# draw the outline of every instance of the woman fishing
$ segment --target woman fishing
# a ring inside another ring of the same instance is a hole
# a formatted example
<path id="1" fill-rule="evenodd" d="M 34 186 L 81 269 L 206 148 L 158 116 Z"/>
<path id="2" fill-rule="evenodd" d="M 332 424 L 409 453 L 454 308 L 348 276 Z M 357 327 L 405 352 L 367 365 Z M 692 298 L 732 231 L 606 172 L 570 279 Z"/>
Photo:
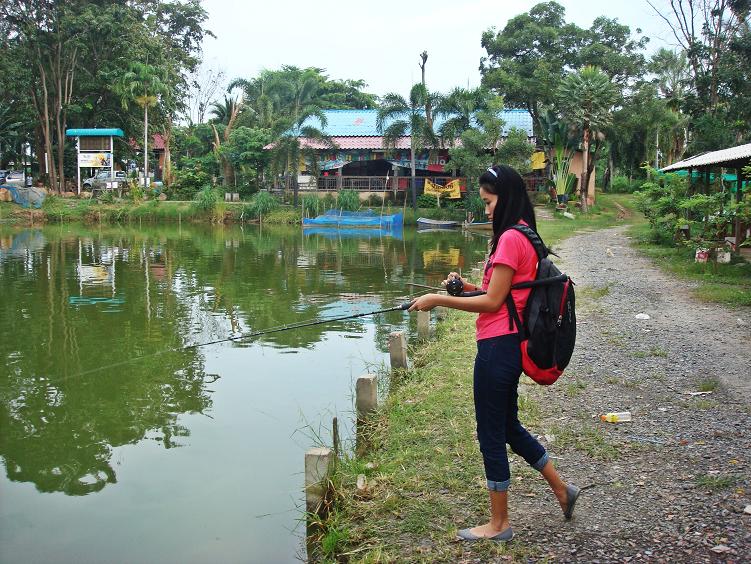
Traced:
<path id="1" fill-rule="evenodd" d="M 534 211 L 523 180 L 517 171 L 508 166 L 498 165 L 487 170 L 479 179 L 481 198 L 485 205 L 485 212 L 493 227 L 489 258 L 486 263 L 481 288 L 462 280 L 466 291 L 485 290 L 484 294 L 468 297 L 427 294 L 416 299 L 409 310 L 429 311 L 438 305 L 479 314 L 476 321 L 477 354 L 474 365 L 474 400 L 477 430 L 489 492 L 491 515 L 488 523 L 460 530 L 458 534 L 462 540 L 473 541 L 485 538 L 502 542 L 510 540 L 514 535 L 508 519 L 508 489 L 511 482 L 506 444 L 547 480 L 560 504 L 566 519 L 571 518 L 580 489 L 563 482 L 544 448 L 521 424 L 518 418 L 518 384 L 522 369 L 518 325 L 510 322 L 508 309 L 503 305 L 513 284 L 535 279 L 538 258 L 534 248 L 525 235 L 510 227 L 521 222 L 536 230 Z M 521 319 L 531 289 L 514 290 L 511 296 Z M 445 283 L 460 276 L 452 271 Z"/>

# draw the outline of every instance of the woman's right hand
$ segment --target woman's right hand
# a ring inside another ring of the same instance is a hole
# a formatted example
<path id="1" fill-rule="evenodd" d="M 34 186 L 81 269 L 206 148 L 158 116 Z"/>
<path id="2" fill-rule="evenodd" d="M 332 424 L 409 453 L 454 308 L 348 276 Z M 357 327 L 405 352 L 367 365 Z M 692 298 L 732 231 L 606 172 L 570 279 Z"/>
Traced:
<path id="1" fill-rule="evenodd" d="M 441 284 L 445 287 L 449 281 L 453 279 L 457 279 L 461 280 L 463 284 L 466 284 L 466 281 L 456 272 L 450 272 L 445 280 L 443 280 Z"/>

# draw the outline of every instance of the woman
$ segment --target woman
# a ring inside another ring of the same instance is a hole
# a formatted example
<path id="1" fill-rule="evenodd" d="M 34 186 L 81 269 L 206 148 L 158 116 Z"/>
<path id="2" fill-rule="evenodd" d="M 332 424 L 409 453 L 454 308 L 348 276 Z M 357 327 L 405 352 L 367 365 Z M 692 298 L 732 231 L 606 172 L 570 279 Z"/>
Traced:
<path id="1" fill-rule="evenodd" d="M 504 304 L 512 284 L 535 279 L 538 258 L 534 248 L 525 235 L 510 226 L 522 222 L 536 230 L 534 212 L 521 176 L 511 167 L 500 165 L 489 169 L 479 178 L 480 192 L 488 219 L 494 228 L 481 288 L 463 280 L 465 291 L 486 290 L 486 294 L 470 297 L 459 297 L 430 294 L 417 298 L 409 310 L 428 311 L 439 305 L 479 314 L 476 323 L 477 351 L 474 368 L 474 398 L 478 438 L 483 459 L 490 499 L 491 517 L 488 523 L 459 531 L 459 538 L 469 541 L 485 538 L 500 542 L 511 540 L 513 533 L 508 518 L 507 490 L 511 482 L 506 443 L 547 480 L 560 504 L 566 519 L 570 519 L 580 490 L 575 486 L 565 484 L 558 475 L 544 448 L 521 424 L 518 419 L 517 388 L 521 370 L 520 340 L 516 324 L 509 324 L 509 313 Z M 521 319 L 531 289 L 514 290 L 512 296 Z M 448 279 L 460 276 L 452 272 Z"/>

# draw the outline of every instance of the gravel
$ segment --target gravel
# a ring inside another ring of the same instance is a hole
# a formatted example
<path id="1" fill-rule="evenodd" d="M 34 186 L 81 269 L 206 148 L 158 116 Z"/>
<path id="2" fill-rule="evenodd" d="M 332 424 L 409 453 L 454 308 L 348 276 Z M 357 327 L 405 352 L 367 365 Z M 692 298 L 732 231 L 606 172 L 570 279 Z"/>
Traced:
<path id="1" fill-rule="evenodd" d="M 701 302 L 691 296 L 695 283 L 675 279 L 631 248 L 624 227 L 576 235 L 564 241 L 556 251 L 562 257 L 555 262 L 577 283 L 578 337 L 573 360 L 561 379 L 553 387 L 523 386 L 542 406 L 542 428 L 532 429 L 546 445 L 564 479 L 584 487 L 572 521 L 565 523 L 552 496 L 541 479 L 515 481 L 510 493 L 511 520 L 517 537 L 537 555 L 532 560 L 548 559 L 563 562 L 751 562 L 751 515 L 743 511 L 751 502 L 751 311 Z M 599 421 L 599 413 L 629 410 L 634 421 L 615 425 Z M 512 473 L 525 464 L 513 456 Z M 689 395 L 704 389 L 710 394 Z"/>

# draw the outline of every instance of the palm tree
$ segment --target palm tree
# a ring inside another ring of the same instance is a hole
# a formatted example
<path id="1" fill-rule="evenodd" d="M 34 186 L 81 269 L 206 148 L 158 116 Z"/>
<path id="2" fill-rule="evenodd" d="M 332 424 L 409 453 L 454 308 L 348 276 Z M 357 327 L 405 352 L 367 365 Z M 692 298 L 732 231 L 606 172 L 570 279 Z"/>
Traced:
<path id="1" fill-rule="evenodd" d="M 590 143 L 593 132 L 599 132 L 612 122 L 612 107 L 616 99 L 616 91 L 608 76 L 597 68 L 592 66 L 587 66 L 578 72 L 570 74 L 563 80 L 558 89 L 557 96 L 559 107 L 565 120 L 582 129 L 583 170 L 580 187 L 580 199 L 582 212 L 587 213 L 587 192 L 593 166 L 590 166 L 589 157 Z"/>
<path id="2" fill-rule="evenodd" d="M 116 89 L 121 98 L 123 108 L 127 109 L 129 101 L 134 101 L 144 109 L 144 142 L 143 146 L 144 156 L 144 188 L 148 184 L 148 109 L 157 105 L 160 96 L 167 94 L 169 91 L 164 73 L 155 66 L 142 63 L 132 63 L 128 72 L 123 75 Z"/>
<path id="3" fill-rule="evenodd" d="M 293 206 L 297 207 L 299 190 L 298 173 L 300 163 L 305 162 L 315 177 L 318 173 L 319 157 L 316 147 L 323 147 L 333 150 L 336 146 L 330 137 L 324 133 L 327 122 L 326 116 L 322 110 L 312 107 L 308 107 L 300 112 L 296 120 L 291 126 L 277 135 L 271 155 L 272 168 L 277 171 L 283 170 L 285 177 L 291 175 L 293 190 Z M 320 124 L 320 129 L 314 125 L 317 119 Z"/>
<path id="4" fill-rule="evenodd" d="M 481 88 L 467 89 L 457 87 L 446 96 L 442 97 L 438 102 L 435 109 L 437 114 L 446 117 L 438 131 L 443 142 L 453 146 L 455 142 L 463 132 L 471 128 L 476 120 L 477 113 L 488 109 L 488 104 L 490 97 L 489 92 Z"/>
<path id="5" fill-rule="evenodd" d="M 430 95 L 422 84 L 415 84 L 410 91 L 409 100 L 405 100 L 402 96 L 396 93 L 389 93 L 384 96 L 377 114 L 377 128 L 383 135 L 386 146 L 395 147 L 398 140 L 406 136 L 410 137 L 411 183 L 412 199 L 413 208 L 416 209 L 416 151 L 428 147 L 437 147 L 438 139 L 427 119 L 424 110 L 426 102 Z"/>
<path id="6" fill-rule="evenodd" d="M 231 134 L 239 114 L 243 108 L 242 101 L 234 98 L 225 96 L 223 104 L 215 102 L 212 104 L 211 113 L 214 117 L 214 121 L 211 125 L 214 135 L 214 150 L 216 154 L 221 160 L 223 171 L 223 186 L 235 185 L 235 173 L 232 164 L 228 158 L 222 154 L 221 150 L 222 142 L 216 127 L 216 123 L 224 125 L 223 136 L 223 140 L 226 144 L 230 139 Z"/>

